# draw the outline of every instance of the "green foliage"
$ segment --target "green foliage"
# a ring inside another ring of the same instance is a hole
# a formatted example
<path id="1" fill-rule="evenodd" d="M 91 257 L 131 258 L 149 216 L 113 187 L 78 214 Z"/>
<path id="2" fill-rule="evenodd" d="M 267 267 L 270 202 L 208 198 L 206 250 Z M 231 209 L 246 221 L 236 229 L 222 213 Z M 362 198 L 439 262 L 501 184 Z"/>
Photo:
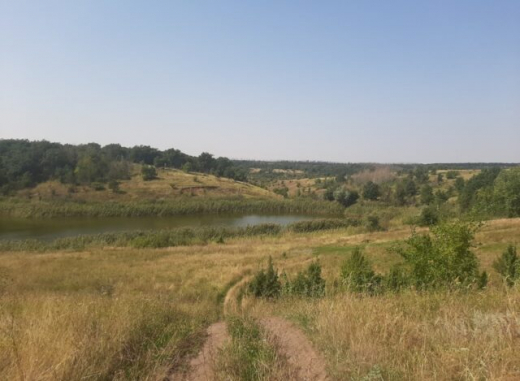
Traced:
<path id="1" fill-rule="evenodd" d="M 411 238 L 405 241 L 405 246 L 394 247 L 393 251 L 401 255 L 410 271 L 410 275 L 413 285 L 419 289 L 424 289 L 440 287 L 469 286 L 478 282 L 479 278 L 477 257 L 471 250 L 472 242 L 478 225 L 454 221 L 431 228 L 431 234 L 413 234 Z"/>
<path id="2" fill-rule="evenodd" d="M 389 272 L 383 279 L 383 287 L 385 290 L 397 292 L 407 288 L 410 286 L 410 278 L 409 273 L 404 266 L 400 265 L 395 265 L 391 267 Z"/>
<path id="3" fill-rule="evenodd" d="M 449 179 L 453 179 L 457 178 L 460 174 L 459 171 L 458 171 L 451 170 L 446 172 L 446 178 Z"/>
<path id="4" fill-rule="evenodd" d="M 0 216 L 5 217 L 40 218 L 63 217 L 127 217 L 158 216 L 162 217 L 180 215 L 198 214 L 253 213 L 272 213 L 342 215 L 343 207 L 336 203 L 306 199 L 288 200 L 264 199 L 250 199 L 241 197 L 223 198 L 198 198 L 194 199 L 187 197 L 171 200 L 141 200 L 133 202 L 118 202 L 114 201 L 100 202 L 85 202 L 60 200 L 60 202 L 45 201 L 28 203 L 21 199 L 13 198 L 0 200 Z"/>
<path id="5" fill-rule="evenodd" d="M 510 244 L 507 249 L 503 252 L 501 256 L 494 261 L 493 266 L 496 271 L 501 275 L 508 286 L 513 286 L 520 278 L 520 258 L 518 257 L 516 247 Z"/>
<path id="6" fill-rule="evenodd" d="M 354 191 L 350 191 L 342 189 L 336 189 L 338 190 L 334 191 L 333 196 L 334 200 L 338 202 L 340 204 L 345 207 L 347 207 L 351 206 L 355 204 L 359 198 L 359 196 L 358 192 Z"/>
<path id="7" fill-rule="evenodd" d="M 310 297 L 322 297 L 325 293 L 325 281 L 321 276 L 321 265 L 317 261 L 311 263 L 306 270 L 299 272 L 293 282 L 286 278 L 286 281 L 284 285 L 284 291 L 288 294 Z"/>
<path id="8" fill-rule="evenodd" d="M 509 217 L 516 217 L 520 216 L 520 167 L 514 168 L 502 171 L 496 178 L 494 185 L 493 196 L 492 202 L 494 207 L 494 212 Z"/>
<path id="9" fill-rule="evenodd" d="M 377 200 L 380 196 L 380 186 L 371 181 L 368 181 L 363 187 L 363 189 L 362 194 L 364 199 L 369 200 Z"/>
<path id="10" fill-rule="evenodd" d="M 379 217 L 376 215 L 370 215 L 366 217 L 366 219 L 365 226 L 367 230 L 371 232 L 383 230 L 383 229 L 380 224 Z"/>
<path id="11" fill-rule="evenodd" d="M 257 297 L 266 298 L 270 299 L 277 298 L 280 294 L 282 287 L 281 283 L 279 279 L 278 272 L 274 267 L 271 256 L 269 258 L 268 266 L 266 270 L 262 269 L 255 274 L 253 280 L 249 283 L 248 290 L 253 296 Z"/>
<path id="12" fill-rule="evenodd" d="M 160 167 L 181 168 L 186 164 L 201 171 L 242 181 L 246 180 L 245 171 L 226 158 L 215 159 L 209 154 L 205 153 L 198 157 L 193 157 L 185 154 L 178 150 L 170 149 L 163 151 L 147 146 L 137 146 L 130 148 L 123 147 L 117 144 L 112 144 L 102 147 L 98 144 L 92 143 L 81 145 L 66 145 L 44 141 L 12 140 L 0 140 L 0 192 L 5 193 L 34 185 L 49 180 L 58 180 L 63 183 L 76 184 L 74 183 L 88 184 L 113 180 L 122 180 L 129 179 L 131 174 L 131 163 L 147 165 L 154 165 Z"/>
<path id="13" fill-rule="evenodd" d="M 475 203 L 477 197 L 477 193 L 488 188 L 492 188 L 495 180 L 500 172 L 500 168 L 494 168 L 490 169 L 485 169 L 481 172 L 468 180 L 464 188 L 460 194 L 458 199 L 460 206 L 463 211 L 469 210 Z"/>
<path id="14" fill-rule="evenodd" d="M 360 247 L 356 247 L 350 257 L 342 264 L 340 276 L 343 282 L 349 290 L 356 292 L 364 292 L 373 293 L 377 292 L 380 288 L 382 278 L 374 272 L 370 263 L 363 253 L 362 249 Z"/>
<path id="15" fill-rule="evenodd" d="M 143 165 L 141 169 L 141 174 L 144 181 L 149 181 L 153 180 L 157 178 L 157 172 L 155 167 L 150 165 Z"/>
<path id="16" fill-rule="evenodd" d="M 110 180 L 108 184 L 108 188 L 114 193 L 118 193 L 122 191 L 120 191 L 119 182 L 116 180 Z"/>
<path id="17" fill-rule="evenodd" d="M 426 184 L 421 187 L 420 197 L 421 199 L 421 203 L 425 205 L 427 205 L 431 204 L 434 200 L 433 188 L 429 185 Z"/>
<path id="18" fill-rule="evenodd" d="M 455 188 L 459 193 L 459 194 L 463 191 L 465 186 L 465 182 L 463 178 L 461 177 L 457 177 L 455 181 Z"/>
<path id="19" fill-rule="evenodd" d="M 356 226 L 359 224 L 357 220 L 349 219 L 315 219 L 313 220 L 301 221 L 293 223 L 287 226 L 287 231 L 292 231 L 298 233 L 302 233 L 315 231 L 337 229 L 345 228 L 351 226 Z"/>
<path id="20" fill-rule="evenodd" d="M 417 222 L 419 226 L 431 226 L 436 225 L 439 221 L 439 214 L 436 208 L 431 206 L 427 206 L 422 209 Z"/>
<path id="21" fill-rule="evenodd" d="M 284 198 L 288 198 L 288 191 L 289 191 L 288 187 L 284 186 L 282 187 L 281 187 L 273 189 L 273 192 L 284 197 Z"/>

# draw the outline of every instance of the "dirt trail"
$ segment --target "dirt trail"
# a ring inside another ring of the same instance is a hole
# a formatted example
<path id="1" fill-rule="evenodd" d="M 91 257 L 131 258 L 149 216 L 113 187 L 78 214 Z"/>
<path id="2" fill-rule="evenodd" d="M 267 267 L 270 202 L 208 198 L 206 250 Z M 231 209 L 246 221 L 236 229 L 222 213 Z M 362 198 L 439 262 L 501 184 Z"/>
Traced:
<path id="1" fill-rule="evenodd" d="M 241 310 L 241 304 L 239 300 L 239 296 L 241 291 L 254 276 L 246 276 L 228 290 L 224 300 L 223 310 L 225 315 L 238 314 Z"/>
<path id="2" fill-rule="evenodd" d="M 278 317 L 270 317 L 259 320 L 260 324 L 276 343 L 281 355 L 287 358 L 287 363 L 291 368 L 289 373 L 297 375 L 297 380 L 311 380 L 322 381 L 329 380 L 326 371 L 325 361 L 314 349 L 312 345 L 303 332 L 287 321 Z M 197 356 L 190 361 L 188 372 L 176 371 L 164 380 L 170 381 L 203 381 L 215 379 L 215 363 L 219 352 L 230 339 L 225 322 L 221 321 L 213 324 L 207 330 L 207 338 L 203 347 Z M 228 290 L 224 299 L 223 308 L 225 315 L 238 314 L 242 312 L 242 306 L 239 297 L 241 291 L 253 277 L 247 275 Z M 310 258 L 302 262 L 305 263 L 314 259 Z"/>
<path id="3" fill-rule="evenodd" d="M 207 338 L 203 347 L 197 356 L 190 361 L 189 365 L 189 369 L 187 373 L 180 371 L 174 372 L 164 380 L 173 381 L 204 381 L 215 380 L 215 364 L 219 352 L 230 339 L 225 322 L 217 322 L 208 327 L 207 332 Z"/>
<path id="4" fill-rule="evenodd" d="M 259 320 L 260 324 L 269 334 L 273 336 L 279 346 L 279 349 L 286 358 L 289 365 L 293 368 L 298 380 L 305 380 L 322 381 L 329 380 L 327 375 L 325 362 L 321 356 L 315 351 L 312 345 L 302 331 L 295 327 L 290 322 L 278 317 L 270 317 Z"/>

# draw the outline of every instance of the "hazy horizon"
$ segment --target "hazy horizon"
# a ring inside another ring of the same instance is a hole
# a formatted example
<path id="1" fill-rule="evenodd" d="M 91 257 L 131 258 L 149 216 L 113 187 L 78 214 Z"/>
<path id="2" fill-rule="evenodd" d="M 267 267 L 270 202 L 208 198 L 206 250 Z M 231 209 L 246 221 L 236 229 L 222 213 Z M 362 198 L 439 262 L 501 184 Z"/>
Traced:
<path id="1" fill-rule="evenodd" d="M 389 163 L 520 162 L 520 3 L 512 0 L 478 4 L 470 1 L 420 3 L 409 1 L 348 3 L 333 1 L 317 3 L 289 2 L 246 3 L 237 1 L 217 2 L 158 2 L 153 4 L 135 1 L 94 2 L 0 2 L 0 105 L 0 137 L 82 144 L 92 142 L 102 144 L 117 143 L 125 146 L 148 145 L 161 149 L 174 148 L 195 156 L 204 151 L 236 159 L 273 161 L 282 160 Z"/>

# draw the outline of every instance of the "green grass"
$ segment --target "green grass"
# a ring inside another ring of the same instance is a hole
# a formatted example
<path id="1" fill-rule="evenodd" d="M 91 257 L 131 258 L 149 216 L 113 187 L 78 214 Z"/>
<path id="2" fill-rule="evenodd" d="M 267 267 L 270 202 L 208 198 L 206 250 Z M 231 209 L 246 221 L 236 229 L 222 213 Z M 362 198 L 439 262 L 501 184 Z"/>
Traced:
<path id="1" fill-rule="evenodd" d="M 154 216 L 162 217 L 180 215 L 215 214 L 254 213 L 280 213 L 336 215 L 341 215 L 343 209 L 339 204 L 324 201 L 306 200 L 251 199 L 242 197 L 224 198 L 197 198 L 183 197 L 175 200 L 139 201 L 120 202 L 116 201 L 99 202 L 93 201 L 32 201 L 16 198 L 5 198 L 0 200 L 0 216 L 5 217 L 38 218 L 69 217 L 131 217 Z"/>

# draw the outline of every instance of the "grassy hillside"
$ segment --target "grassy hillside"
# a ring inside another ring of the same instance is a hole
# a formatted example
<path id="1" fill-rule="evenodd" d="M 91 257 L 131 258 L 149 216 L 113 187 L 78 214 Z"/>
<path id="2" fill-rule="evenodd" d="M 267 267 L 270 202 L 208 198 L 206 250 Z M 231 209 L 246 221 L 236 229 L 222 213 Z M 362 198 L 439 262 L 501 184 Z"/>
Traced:
<path id="1" fill-rule="evenodd" d="M 281 198 L 272 192 L 250 184 L 208 174 L 196 173 L 187 173 L 174 169 L 157 169 L 157 178 L 149 181 L 144 181 L 140 173 L 140 165 L 133 165 L 131 180 L 119 180 L 119 191 L 115 192 L 109 189 L 107 184 L 95 184 L 88 186 L 62 184 L 56 181 L 51 181 L 40 184 L 33 188 L 19 191 L 18 196 L 23 198 L 43 200 L 58 200 L 63 199 L 75 201 L 104 201 L 108 200 L 121 201 L 170 200 L 182 197 L 210 197 L 214 198 L 239 196 L 247 198 Z"/>

